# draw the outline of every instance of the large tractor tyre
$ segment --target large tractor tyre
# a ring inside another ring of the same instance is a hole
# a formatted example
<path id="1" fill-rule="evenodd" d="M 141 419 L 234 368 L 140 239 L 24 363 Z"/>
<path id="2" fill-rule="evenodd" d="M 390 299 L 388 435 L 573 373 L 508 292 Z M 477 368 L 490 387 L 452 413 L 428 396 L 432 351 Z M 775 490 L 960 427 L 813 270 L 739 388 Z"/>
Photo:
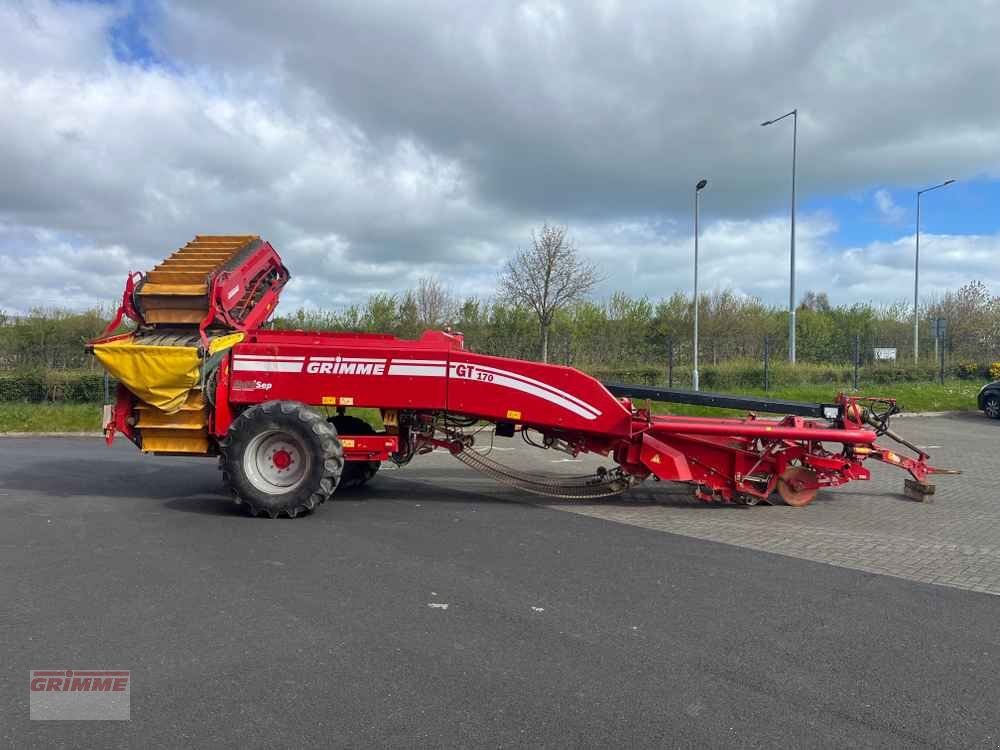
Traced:
<path id="1" fill-rule="evenodd" d="M 346 461 L 341 476 L 339 487 L 341 491 L 360 487 L 374 478 L 381 465 L 379 461 Z M 377 433 L 372 426 L 360 418 L 346 415 L 337 415 L 328 420 L 333 424 L 338 434 L 345 435 L 373 435 Z"/>
<path id="2" fill-rule="evenodd" d="M 254 515 L 265 515 L 271 518 L 284 514 L 291 518 L 311 510 L 328 499 L 338 486 L 344 464 L 342 447 L 338 439 L 336 429 L 317 412 L 304 404 L 292 401 L 270 401 L 250 407 L 234 421 L 221 445 L 220 465 L 224 481 L 237 503 L 241 503 Z"/>

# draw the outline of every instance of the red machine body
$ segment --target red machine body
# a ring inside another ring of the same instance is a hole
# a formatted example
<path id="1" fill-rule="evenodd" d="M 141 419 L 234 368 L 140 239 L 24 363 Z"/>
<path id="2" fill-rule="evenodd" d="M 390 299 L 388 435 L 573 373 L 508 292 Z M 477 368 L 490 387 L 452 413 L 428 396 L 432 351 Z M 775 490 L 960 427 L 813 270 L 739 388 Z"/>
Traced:
<path id="1" fill-rule="evenodd" d="M 232 350 L 230 402 L 245 405 L 270 400 L 295 399 L 309 404 L 452 413 L 473 416 L 489 421 L 503 421 L 543 426 L 561 431 L 627 439 L 632 429 L 630 411 L 595 379 L 575 369 L 477 354 L 464 350 L 462 335 L 431 330 L 415 341 L 368 334 L 255 331 Z M 221 422 L 216 425 L 217 434 L 222 434 L 229 426 Z"/>
<path id="2" fill-rule="evenodd" d="M 257 328 L 270 314 L 289 275 L 270 244 L 248 236 L 199 236 L 147 276 L 129 275 L 121 312 L 140 323 L 128 340 L 139 346 L 200 338 L 201 384 L 169 411 L 142 402 L 122 385 L 105 419 L 109 439 L 119 431 L 147 452 L 222 455 L 225 476 L 249 472 L 250 479 L 233 493 L 253 497 L 252 512 L 295 514 L 327 499 L 340 479 L 317 470 L 315 487 L 285 504 L 279 499 L 298 460 L 315 468 L 336 461 L 358 462 L 352 476 L 358 485 L 371 478 L 381 461 L 392 460 L 401 465 L 436 448 L 445 448 L 471 467 L 531 492 L 580 499 L 615 495 L 650 477 L 693 484 L 700 500 L 755 504 L 777 493 L 789 505 L 807 505 L 818 489 L 870 478 L 864 463 L 870 458 L 900 467 L 913 477 L 908 490 L 928 492 L 927 475 L 944 472 L 928 465 L 926 453 L 891 432 L 887 420 L 898 410 L 892 399 L 864 399 L 842 394 L 828 406 L 757 400 L 765 408 L 787 405 L 799 409 L 782 418 L 709 418 L 654 415 L 640 396 L 663 399 L 640 386 L 607 386 L 574 368 L 486 355 L 465 350 L 462 334 L 430 330 L 414 341 L 387 335 L 264 330 Z M 577 455 L 590 452 L 611 458 L 618 467 L 570 482 L 529 476 L 493 461 L 473 448 L 486 422 L 493 424 L 496 437 L 520 436 L 533 445 Z M 209 339 L 220 331 L 242 331 L 242 340 L 215 354 Z M 326 437 L 327 426 L 295 438 L 301 424 L 313 424 L 325 407 L 336 432 Z M 381 410 L 383 432 L 346 411 L 365 407 Z M 896 440 L 915 454 L 905 457 L 876 443 L 882 434 Z M 260 434 L 241 449 L 241 430 L 257 430 Z M 314 442 L 323 447 L 313 460 L 308 456 Z M 684 399 L 701 394 L 673 392 Z"/>
<path id="3" fill-rule="evenodd" d="M 876 432 L 863 422 L 863 400 L 839 395 L 835 419 L 780 418 L 700 418 L 652 415 L 647 409 L 636 409 L 628 398 L 616 398 L 597 379 L 570 367 L 483 355 L 464 350 L 462 334 L 432 331 L 413 341 L 384 335 L 253 330 L 231 353 L 228 398 L 220 392 L 213 430 L 220 438 L 229 429 L 233 414 L 246 406 L 273 400 L 292 400 L 329 407 L 369 407 L 391 412 L 431 415 L 448 414 L 537 431 L 549 445 L 576 455 L 587 451 L 612 457 L 629 477 L 639 481 L 651 475 L 661 480 L 695 483 L 698 496 L 706 500 L 765 499 L 781 488 L 779 482 L 790 468 L 800 468 L 800 486 L 785 494 L 805 493 L 810 498 L 816 489 L 870 476 L 863 463 L 869 457 L 905 468 L 920 483 L 933 471 L 922 454 L 910 459 L 876 445 Z M 457 453 L 464 447 L 459 436 L 424 437 L 426 444 L 442 445 Z"/>

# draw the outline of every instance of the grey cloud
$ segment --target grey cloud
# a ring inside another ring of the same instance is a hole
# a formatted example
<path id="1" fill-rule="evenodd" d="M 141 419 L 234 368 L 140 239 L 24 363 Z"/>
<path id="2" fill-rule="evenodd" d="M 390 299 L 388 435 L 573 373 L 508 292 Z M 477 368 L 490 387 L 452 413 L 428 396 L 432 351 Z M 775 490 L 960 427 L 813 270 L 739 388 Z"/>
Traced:
<path id="1" fill-rule="evenodd" d="M 691 185 L 703 175 L 712 179 L 704 249 L 706 279 L 780 303 L 787 287 L 787 231 L 786 212 L 791 132 L 788 122 L 762 130 L 759 121 L 799 106 L 801 197 L 1000 171 L 1000 102 L 992 95 L 1000 10 L 988 3 L 670 3 L 334 3 L 306 0 L 288 8 L 262 1 L 171 0 L 159 15 L 164 27 L 148 30 L 170 70 L 124 65 L 111 56 L 106 31 L 127 6 L 23 0 L 0 8 L 0 235 L 0 253 L 9 259 L 44 258 L 44 272 L 0 283 L 0 307 L 22 309 L 45 300 L 77 306 L 116 299 L 126 271 L 145 268 L 197 233 L 253 231 L 275 242 L 295 275 L 282 306 L 350 304 L 377 290 L 400 290 L 422 274 L 435 273 L 462 294 L 489 294 L 501 261 L 543 220 L 568 223 L 580 247 L 609 270 L 603 293 L 618 287 L 657 297 L 689 286 Z M 801 289 L 838 282 L 836 297 L 892 298 L 907 285 L 907 240 L 848 251 L 834 247 L 830 217 L 811 215 L 800 222 Z M 948 264 L 928 259 L 927 289 L 956 284 L 978 275 L 1000 283 L 993 236 L 948 239 Z M 892 284 L 860 284 L 863 253 Z"/>
<path id="2" fill-rule="evenodd" d="M 998 169 L 1000 102 L 984 93 L 993 87 L 1000 13 L 989 3 L 758 3 L 745 5 L 690 3 L 506 3 L 502 4 L 430 3 L 415 14 L 409 4 L 307 2 L 284 14 L 269 3 L 198 3 L 169 18 L 166 49 L 196 64 L 227 65 L 228 50 L 219 53 L 218 40 L 260 39 L 291 79 L 306 83 L 371 134 L 413 137 L 468 166 L 483 199 L 519 212 L 555 213 L 582 218 L 684 211 L 690 186 L 701 174 L 711 174 L 727 214 L 746 216 L 781 205 L 786 182 L 791 123 L 764 131 L 758 122 L 796 106 L 800 109 L 801 173 L 804 191 L 839 192 L 876 183 L 903 184 L 948 172 L 966 176 Z"/>

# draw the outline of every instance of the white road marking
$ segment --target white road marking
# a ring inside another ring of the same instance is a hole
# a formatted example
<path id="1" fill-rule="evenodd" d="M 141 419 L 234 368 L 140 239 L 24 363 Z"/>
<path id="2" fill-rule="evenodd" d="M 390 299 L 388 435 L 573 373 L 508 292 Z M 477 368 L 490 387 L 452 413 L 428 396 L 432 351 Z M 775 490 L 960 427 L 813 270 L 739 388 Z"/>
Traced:
<path id="1" fill-rule="evenodd" d="M 533 606 L 531 607 L 532 611 L 533 611 L 537 613 L 546 611 L 544 609 L 544 608 Z"/>
<path id="2" fill-rule="evenodd" d="M 432 603 L 428 603 L 428 607 L 447 610 L 450 604 L 446 603 L 430 602 Z"/>

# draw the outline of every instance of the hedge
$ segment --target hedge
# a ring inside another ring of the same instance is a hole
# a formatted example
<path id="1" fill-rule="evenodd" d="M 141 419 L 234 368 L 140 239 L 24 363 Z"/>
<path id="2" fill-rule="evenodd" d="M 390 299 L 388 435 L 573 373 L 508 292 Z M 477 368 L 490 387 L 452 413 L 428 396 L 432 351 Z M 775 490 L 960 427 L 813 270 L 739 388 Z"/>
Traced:
<path id="1" fill-rule="evenodd" d="M 105 397 L 105 377 L 101 372 L 57 371 L 32 370 L 22 371 L 0 372 L 0 402 L 49 402 L 102 403 Z M 116 382 L 110 382 L 109 387 L 112 393 L 116 386 Z"/>
<path id="2" fill-rule="evenodd" d="M 849 365 L 830 365 L 803 363 L 792 366 L 785 362 L 772 362 L 769 367 L 769 383 L 772 388 L 805 385 L 830 385 L 851 386 L 854 380 L 854 368 Z M 763 384 L 763 367 L 760 361 L 735 360 L 717 365 L 703 365 L 698 369 L 702 389 L 760 389 Z M 898 383 L 935 382 L 939 376 L 938 368 L 930 366 L 881 363 L 877 365 L 860 367 L 858 375 L 859 384 L 880 385 Z M 609 368 L 582 368 L 601 381 L 654 385 L 667 384 L 667 368 L 643 365 Z M 990 378 L 990 368 L 987 364 L 959 363 L 945 368 L 945 377 L 977 380 Z M 677 388 L 688 388 L 692 378 L 691 367 L 673 367 L 673 385 Z"/>

